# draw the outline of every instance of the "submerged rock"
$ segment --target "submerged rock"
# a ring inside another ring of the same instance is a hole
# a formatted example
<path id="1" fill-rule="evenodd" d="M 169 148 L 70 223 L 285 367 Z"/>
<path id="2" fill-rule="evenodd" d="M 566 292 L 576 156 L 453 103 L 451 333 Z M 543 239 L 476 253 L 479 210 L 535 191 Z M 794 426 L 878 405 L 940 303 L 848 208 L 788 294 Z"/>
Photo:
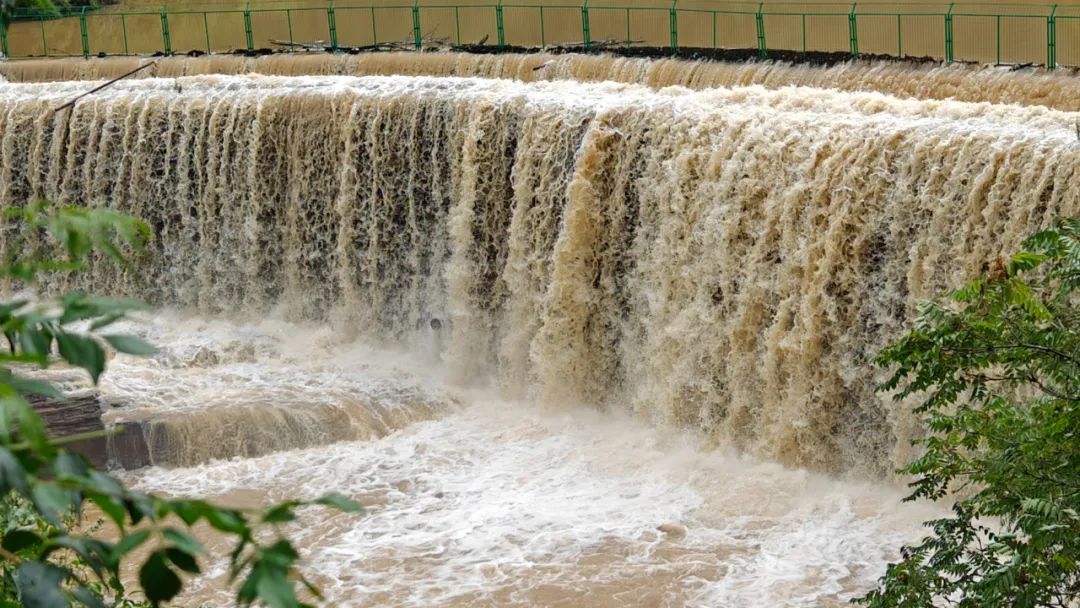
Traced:
<path id="1" fill-rule="evenodd" d="M 656 529 L 666 535 L 671 540 L 678 540 L 683 538 L 686 536 L 687 530 L 683 525 L 672 522 L 668 522 L 657 526 Z"/>

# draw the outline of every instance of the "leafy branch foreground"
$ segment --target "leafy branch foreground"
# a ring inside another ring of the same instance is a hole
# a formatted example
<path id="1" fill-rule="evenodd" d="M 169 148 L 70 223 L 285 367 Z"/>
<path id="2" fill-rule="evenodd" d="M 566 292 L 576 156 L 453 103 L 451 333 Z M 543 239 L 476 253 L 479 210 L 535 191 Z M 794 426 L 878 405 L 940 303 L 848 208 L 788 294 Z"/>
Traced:
<path id="1" fill-rule="evenodd" d="M 927 523 L 933 533 L 917 545 L 904 548 L 902 561 L 890 565 L 878 587 L 859 601 L 872 607 L 995 607 L 1076 606 L 1080 600 L 1080 338 L 1080 219 L 1067 219 L 1052 229 L 1033 235 L 1007 264 L 1000 259 L 988 274 L 949 294 L 947 303 L 924 305 L 912 332 L 881 353 L 878 362 L 895 370 L 882 389 L 895 392 L 898 400 L 917 394 L 924 399 L 916 410 L 931 434 L 921 441 L 923 453 L 900 472 L 915 477 L 908 500 L 953 498 L 952 516 Z"/>
<path id="2" fill-rule="evenodd" d="M 311 502 L 289 501 L 259 511 L 223 508 L 203 500 L 169 499 L 127 489 L 116 478 L 90 467 L 83 458 L 46 436 L 44 424 L 26 400 L 31 394 L 59 400 L 64 396 L 47 381 L 27 377 L 26 368 L 44 368 L 59 362 L 84 369 L 96 384 L 106 367 L 106 345 L 119 353 L 150 355 L 155 349 L 137 337 L 106 332 L 112 325 L 146 306 L 140 302 L 70 293 L 58 298 L 42 300 L 30 297 L 0 301 L 0 329 L 6 339 L 7 351 L 0 351 L 0 526 L 0 605 L 46 608 L 82 605 L 91 608 L 128 602 L 120 574 L 122 564 L 132 561 L 136 547 L 149 548 L 144 562 L 137 565 L 139 585 L 149 603 L 155 606 L 176 596 L 184 586 L 182 575 L 200 573 L 199 557 L 206 551 L 187 529 L 201 521 L 235 543 L 229 557 L 229 581 L 236 584 L 237 604 L 249 605 L 258 600 L 274 608 L 300 606 L 296 585 L 301 585 L 316 598 L 319 591 L 296 571 L 299 555 L 278 526 L 295 519 L 297 508 L 316 503 L 349 512 L 362 510 L 358 504 L 333 494 Z M 83 271 L 94 257 L 127 265 L 131 254 L 141 251 L 151 236 L 145 224 L 133 218 L 104 209 L 65 208 L 54 210 L 38 205 L 9 212 L 0 280 L 15 290 L 30 290 L 41 275 Z M 76 533 L 71 529 L 88 503 L 97 507 L 120 531 L 115 543 Z"/>

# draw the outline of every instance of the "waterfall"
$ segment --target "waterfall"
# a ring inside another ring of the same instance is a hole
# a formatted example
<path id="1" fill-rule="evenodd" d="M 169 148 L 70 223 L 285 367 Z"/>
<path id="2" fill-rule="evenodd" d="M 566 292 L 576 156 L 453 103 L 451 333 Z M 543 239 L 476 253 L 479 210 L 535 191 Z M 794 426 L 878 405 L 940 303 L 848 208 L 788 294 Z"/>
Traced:
<path id="1" fill-rule="evenodd" d="M 140 274 L 102 268 L 72 284 L 212 314 L 260 316 L 281 305 L 292 319 L 327 321 L 343 332 L 406 345 L 442 327 L 442 357 L 464 383 L 493 380 L 507 394 L 553 403 L 628 408 L 656 423 L 691 427 L 759 456 L 817 469 L 883 472 L 905 459 L 915 429 L 907 407 L 873 391 L 881 376 L 868 361 L 912 319 L 917 303 L 979 272 L 1058 216 L 1080 212 L 1076 114 L 1044 107 L 898 98 L 880 93 L 762 85 L 720 88 L 449 77 L 203 75 L 163 78 L 122 81 L 58 114 L 49 111 L 94 86 L 90 81 L 0 85 L 0 208 L 43 197 L 78 205 L 105 205 L 144 218 L 157 236 Z M 808 68 L 757 65 L 738 69 L 809 74 Z M 878 68 L 843 67 L 822 74 L 862 70 L 868 80 Z M 660 85 L 639 74 L 622 80 Z M 638 62 L 653 75 L 662 64 Z"/>

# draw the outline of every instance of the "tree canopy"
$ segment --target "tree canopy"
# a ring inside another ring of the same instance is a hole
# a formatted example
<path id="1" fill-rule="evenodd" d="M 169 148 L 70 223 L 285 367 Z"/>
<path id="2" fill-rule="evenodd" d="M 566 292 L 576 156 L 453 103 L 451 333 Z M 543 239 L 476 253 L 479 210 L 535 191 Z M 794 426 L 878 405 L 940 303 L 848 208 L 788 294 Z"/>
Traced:
<path id="1" fill-rule="evenodd" d="M 931 534 L 920 543 L 903 549 L 902 560 L 889 566 L 878 587 L 859 601 L 872 607 L 987 606 L 1069 606 L 1080 597 L 1080 351 L 1080 219 L 1073 218 L 1030 237 L 1010 260 L 997 259 L 986 273 L 937 302 L 925 303 L 911 332 L 882 352 L 877 362 L 894 370 L 882 389 L 901 399 L 914 396 L 922 399 L 916 410 L 928 430 L 920 456 L 900 472 L 913 478 L 909 500 L 928 499 L 952 502 L 952 516 L 928 522 Z"/>

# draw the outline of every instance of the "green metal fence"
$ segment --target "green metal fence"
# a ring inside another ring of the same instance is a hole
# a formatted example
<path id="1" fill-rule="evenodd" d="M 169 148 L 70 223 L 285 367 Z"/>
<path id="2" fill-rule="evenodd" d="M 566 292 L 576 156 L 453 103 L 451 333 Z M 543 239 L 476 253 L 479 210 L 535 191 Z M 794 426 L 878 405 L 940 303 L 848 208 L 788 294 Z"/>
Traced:
<path id="1" fill-rule="evenodd" d="M 763 59 L 779 53 L 841 52 L 857 58 L 862 55 L 927 56 L 952 61 L 1043 64 L 1052 69 L 1059 65 L 1080 65 L 1080 5 L 1022 5 L 959 3 L 886 4 L 879 2 L 826 3 L 752 2 L 697 0 L 644 0 L 613 2 L 606 0 L 547 0 L 541 5 L 519 0 L 493 0 L 456 4 L 417 0 L 396 4 L 306 3 L 302 0 L 269 0 L 226 9 L 190 10 L 167 8 L 122 13 L 83 9 L 73 14 L 17 13 L 10 24 L 0 19 L 0 51 L 10 57 L 125 55 L 160 53 L 249 51 L 280 43 L 315 43 L 335 52 L 400 40 L 419 50 L 434 36 L 457 44 L 482 43 L 502 48 L 576 44 L 586 48 L 615 45 L 663 47 L 674 54 L 713 49 L 747 49 Z"/>

